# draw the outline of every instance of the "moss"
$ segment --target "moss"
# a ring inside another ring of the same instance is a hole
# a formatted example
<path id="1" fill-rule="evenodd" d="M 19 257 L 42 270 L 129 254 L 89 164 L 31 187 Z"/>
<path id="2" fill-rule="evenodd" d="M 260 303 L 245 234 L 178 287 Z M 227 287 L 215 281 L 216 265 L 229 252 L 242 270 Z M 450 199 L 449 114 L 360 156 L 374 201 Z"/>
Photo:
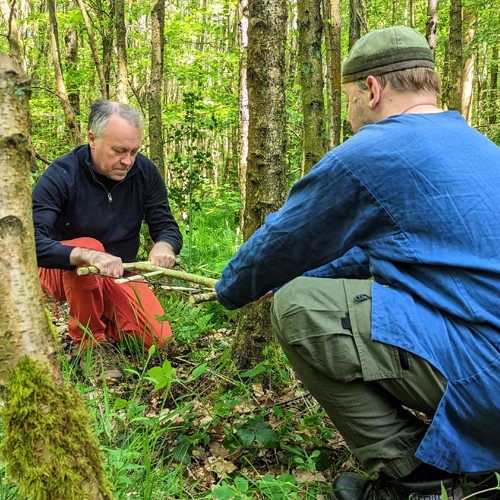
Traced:
<path id="1" fill-rule="evenodd" d="M 44 307 L 44 309 L 45 315 L 50 332 L 51 338 L 53 342 L 54 345 L 58 345 L 60 343 L 60 339 L 55 326 L 52 320 L 52 317 L 50 312 L 47 307 Z"/>
<path id="2" fill-rule="evenodd" d="M 54 381 L 43 366 L 24 355 L 16 369 L 9 373 L 5 406 L 1 414 L 3 422 L 3 440 L 0 450 L 8 465 L 8 474 L 19 484 L 20 498 L 28 498 L 32 500 L 60 500 L 113 499 L 103 469 L 98 444 L 89 424 L 90 417 L 82 397 L 72 388 L 64 386 Z"/>

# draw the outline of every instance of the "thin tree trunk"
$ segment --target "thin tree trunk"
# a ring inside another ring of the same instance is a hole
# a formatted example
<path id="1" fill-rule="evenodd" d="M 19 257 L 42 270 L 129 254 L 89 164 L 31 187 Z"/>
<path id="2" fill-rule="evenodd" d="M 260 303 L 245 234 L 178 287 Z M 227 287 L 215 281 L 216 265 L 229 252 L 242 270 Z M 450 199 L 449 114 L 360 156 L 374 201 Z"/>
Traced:
<path id="1" fill-rule="evenodd" d="M 111 62 L 113 55 L 114 24 L 115 10 L 115 4 L 114 0 L 104 1 L 106 0 L 96 0 L 96 12 L 101 27 L 102 47 L 102 67 L 104 79 L 106 86 L 106 92 L 105 97 L 110 98 L 111 67 Z"/>
<path id="2" fill-rule="evenodd" d="M 247 172 L 245 219 L 243 234 L 245 241 L 263 224 L 266 216 L 280 208 L 285 200 L 286 192 L 286 117 L 284 84 L 285 74 L 285 53 L 287 6 L 285 0 L 249 0 L 248 57 L 247 68 L 249 100 L 249 150 Z M 231 347 L 230 356 L 238 369 L 245 370 L 254 366 L 264 359 L 263 349 L 272 346 L 279 349 L 270 324 L 269 309 L 269 301 L 259 306 L 253 305 L 246 306 L 240 313 L 237 331 Z M 272 382 L 270 377 L 262 382 L 268 385 Z"/>
<path id="3" fill-rule="evenodd" d="M 79 85 L 73 82 L 73 78 L 69 77 L 78 74 L 78 34 L 76 28 L 70 27 L 67 31 L 65 37 L 65 54 L 66 70 L 68 85 L 68 99 L 70 104 L 76 115 L 80 114 L 80 104 Z M 70 0 L 68 4 L 68 11 L 75 8 L 73 0 Z"/>
<path id="4" fill-rule="evenodd" d="M 473 94 L 474 83 L 475 63 L 476 55 L 474 51 L 470 51 L 470 55 L 464 62 L 462 81 L 462 105 L 461 103 L 462 114 L 470 126 L 471 126 Z M 466 9 L 464 12 L 464 22 L 467 26 L 467 29 L 464 41 L 464 46 L 469 46 L 471 45 L 475 35 L 474 24 L 474 19 L 472 19 L 470 14 Z"/>
<path id="5" fill-rule="evenodd" d="M 298 0 L 299 53 L 298 57 L 300 66 L 299 73 L 300 77 L 303 123 L 302 160 L 302 175 L 307 174 L 314 165 L 325 155 L 327 147 L 326 142 L 325 117 L 323 90 L 323 74 L 321 50 L 322 29 L 321 8 L 321 0 Z"/>
<path id="6" fill-rule="evenodd" d="M 462 84 L 463 70 L 462 65 L 463 59 L 462 52 L 463 48 L 462 35 L 462 4 L 461 0 L 452 0 L 450 6 L 449 53 L 449 71 L 448 76 L 449 80 L 448 91 L 448 109 L 455 110 L 462 112 Z"/>
<path id="7" fill-rule="evenodd" d="M 115 0 L 115 13 L 116 35 L 117 63 L 117 78 L 116 97 L 119 102 L 128 103 L 128 71 L 127 62 L 126 39 L 125 8 L 123 0 Z"/>
<path id="8" fill-rule="evenodd" d="M 488 101 L 489 112 L 489 116 L 488 120 L 489 124 L 493 125 L 497 123 L 497 106 L 498 94 L 497 96 L 498 88 L 498 62 L 499 54 L 498 45 L 496 42 L 492 50 L 492 59 L 490 73 L 490 87 Z"/>
<path id="9" fill-rule="evenodd" d="M 59 36 L 56 12 L 55 0 L 47 0 L 47 5 L 49 13 L 52 51 L 54 66 L 57 87 L 60 100 L 68 126 L 73 136 L 75 145 L 79 145 L 83 143 L 82 139 L 74 111 L 70 105 L 63 76 L 59 45 Z"/>
<path id="10" fill-rule="evenodd" d="M 340 144 L 341 132 L 341 28 L 340 5 L 339 0 L 323 0 L 323 4 L 325 33 L 326 59 L 326 81 L 327 103 L 328 133 L 328 149 L 332 149 Z"/>
<path id="11" fill-rule="evenodd" d="M 100 60 L 94 35 L 89 17 L 87 11 L 83 2 L 83 0 L 76 0 L 82 15 L 87 33 L 89 42 L 89 44 L 96 69 L 100 85 L 101 96 L 107 98 L 108 94 L 106 86 L 106 82 L 102 66 Z"/>
<path id="12" fill-rule="evenodd" d="M 15 7 L 16 0 L 14 0 L 10 7 L 8 0 L 0 0 L 0 7 L 1 13 L 4 23 L 7 28 L 7 37 L 9 44 L 9 55 L 19 63 L 21 55 L 19 38 L 17 26 L 17 17 Z"/>
<path id="13" fill-rule="evenodd" d="M 426 31 L 426 38 L 430 48 L 434 55 L 435 51 L 437 40 L 437 24 L 438 18 L 439 0 L 428 0 L 427 16 Z"/>
<path id="14" fill-rule="evenodd" d="M 0 354 L 0 381 L 5 405 L 2 411 L 3 428 L 2 457 L 8 464 L 8 474 L 18 483 L 20 498 L 36 498 L 42 500 L 60 500 L 85 496 L 91 500 L 105 500 L 113 498 L 104 475 L 97 441 L 91 431 L 89 415 L 82 397 L 77 391 L 67 386 L 59 371 L 55 341 L 45 316 L 36 260 L 31 206 L 30 167 L 31 152 L 28 137 L 29 114 L 28 109 L 29 83 L 20 66 L 4 54 L 0 54 L 0 173 L 2 180 L 0 187 L 0 268 L 3 276 L 0 282 L 0 336 L 2 343 Z"/>
<path id="15" fill-rule="evenodd" d="M 248 37 L 248 0 L 239 0 L 238 5 L 238 34 L 239 56 L 239 83 L 238 87 L 239 99 L 239 129 L 238 133 L 239 149 L 239 182 L 242 205 L 241 227 L 243 230 L 245 209 L 246 191 L 247 163 L 248 157 L 248 134 L 249 120 L 248 99 L 247 76 L 247 59 Z"/>
<path id="16" fill-rule="evenodd" d="M 151 39 L 152 53 L 150 87 L 148 98 L 149 125 L 150 147 L 150 158 L 157 166 L 163 179 L 165 179 L 164 147 L 162 117 L 162 99 L 164 36 L 165 0 L 154 0 L 151 15 L 152 34 Z"/>

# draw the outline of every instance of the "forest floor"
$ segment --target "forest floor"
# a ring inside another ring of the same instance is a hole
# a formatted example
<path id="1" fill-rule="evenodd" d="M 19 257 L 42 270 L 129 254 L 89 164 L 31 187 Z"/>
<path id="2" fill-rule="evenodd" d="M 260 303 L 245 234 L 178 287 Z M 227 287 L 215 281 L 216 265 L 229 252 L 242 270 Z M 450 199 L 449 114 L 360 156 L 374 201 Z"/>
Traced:
<path id="1" fill-rule="evenodd" d="M 117 498 L 209 498 L 230 499 L 265 498 L 276 499 L 303 498 L 320 500 L 325 498 L 331 482 L 340 472 L 357 470 L 357 466 L 341 438 L 317 403 L 300 384 L 291 371 L 272 375 L 280 378 L 281 389 L 266 389 L 257 381 L 259 372 L 273 368 L 265 362 L 234 380 L 223 375 L 224 361 L 234 333 L 230 322 L 223 328 L 207 328 L 190 341 L 174 341 L 161 350 L 145 353 L 133 343 L 117 344 L 99 355 L 96 364 L 119 369 L 124 375 L 123 381 L 116 383 L 111 380 L 103 384 L 100 377 L 86 377 L 80 367 L 80 356 L 68 335 L 66 305 L 59 304 L 53 320 L 61 340 L 61 358 L 63 371 L 87 398 L 94 415 L 108 473 L 117 492 Z M 155 473 L 160 470 L 178 484 L 159 485 Z M 170 323 L 176 339 L 176 320 Z M 144 481 L 151 485 L 145 490 Z"/>

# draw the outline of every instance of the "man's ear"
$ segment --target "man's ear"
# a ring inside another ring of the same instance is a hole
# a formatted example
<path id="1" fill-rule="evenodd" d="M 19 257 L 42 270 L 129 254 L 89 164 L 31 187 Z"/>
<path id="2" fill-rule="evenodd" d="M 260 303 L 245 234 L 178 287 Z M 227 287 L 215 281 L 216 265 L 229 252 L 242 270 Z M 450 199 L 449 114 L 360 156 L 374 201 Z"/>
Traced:
<path id="1" fill-rule="evenodd" d="M 382 87 L 379 81 L 373 76 L 371 75 L 366 78 L 366 84 L 370 93 L 369 101 L 369 105 L 372 110 L 374 110 L 380 102 L 381 98 Z"/>
<path id="2" fill-rule="evenodd" d="M 95 142 L 96 138 L 92 130 L 89 130 L 87 134 L 87 139 L 88 143 L 92 149 L 95 145 Z"/>

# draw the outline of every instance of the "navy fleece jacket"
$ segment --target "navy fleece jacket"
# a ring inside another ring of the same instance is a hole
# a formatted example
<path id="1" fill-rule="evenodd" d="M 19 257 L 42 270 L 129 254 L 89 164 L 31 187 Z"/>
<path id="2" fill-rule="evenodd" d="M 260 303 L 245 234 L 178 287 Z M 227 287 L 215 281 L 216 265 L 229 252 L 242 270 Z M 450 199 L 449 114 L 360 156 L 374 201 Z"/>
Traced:
<path id="1" fill-rule="evenodd" d="M 178 225 L 171 213 L 165 185 L 156 166 L 145 156 L 138 154 L 134 164 L 123 180 L 106 187 L 91 166 L 89 145 L 82 145 L 54 161 L 40 177 L 33 190 L 33 215 L 38 266 L 49 268 L 71 269 L 69 255 L 73 247 L 63 246 L 58 242 L 81 237 L 91 237 L 99 240 L 110 254 L 121 257 L 124 262 L 135 262 L 140 242 L 140 229 L 143 220 L 148 224 L 152 240 L 169 242 L 177 255 L 182 246 L 182 238 Z"/>

